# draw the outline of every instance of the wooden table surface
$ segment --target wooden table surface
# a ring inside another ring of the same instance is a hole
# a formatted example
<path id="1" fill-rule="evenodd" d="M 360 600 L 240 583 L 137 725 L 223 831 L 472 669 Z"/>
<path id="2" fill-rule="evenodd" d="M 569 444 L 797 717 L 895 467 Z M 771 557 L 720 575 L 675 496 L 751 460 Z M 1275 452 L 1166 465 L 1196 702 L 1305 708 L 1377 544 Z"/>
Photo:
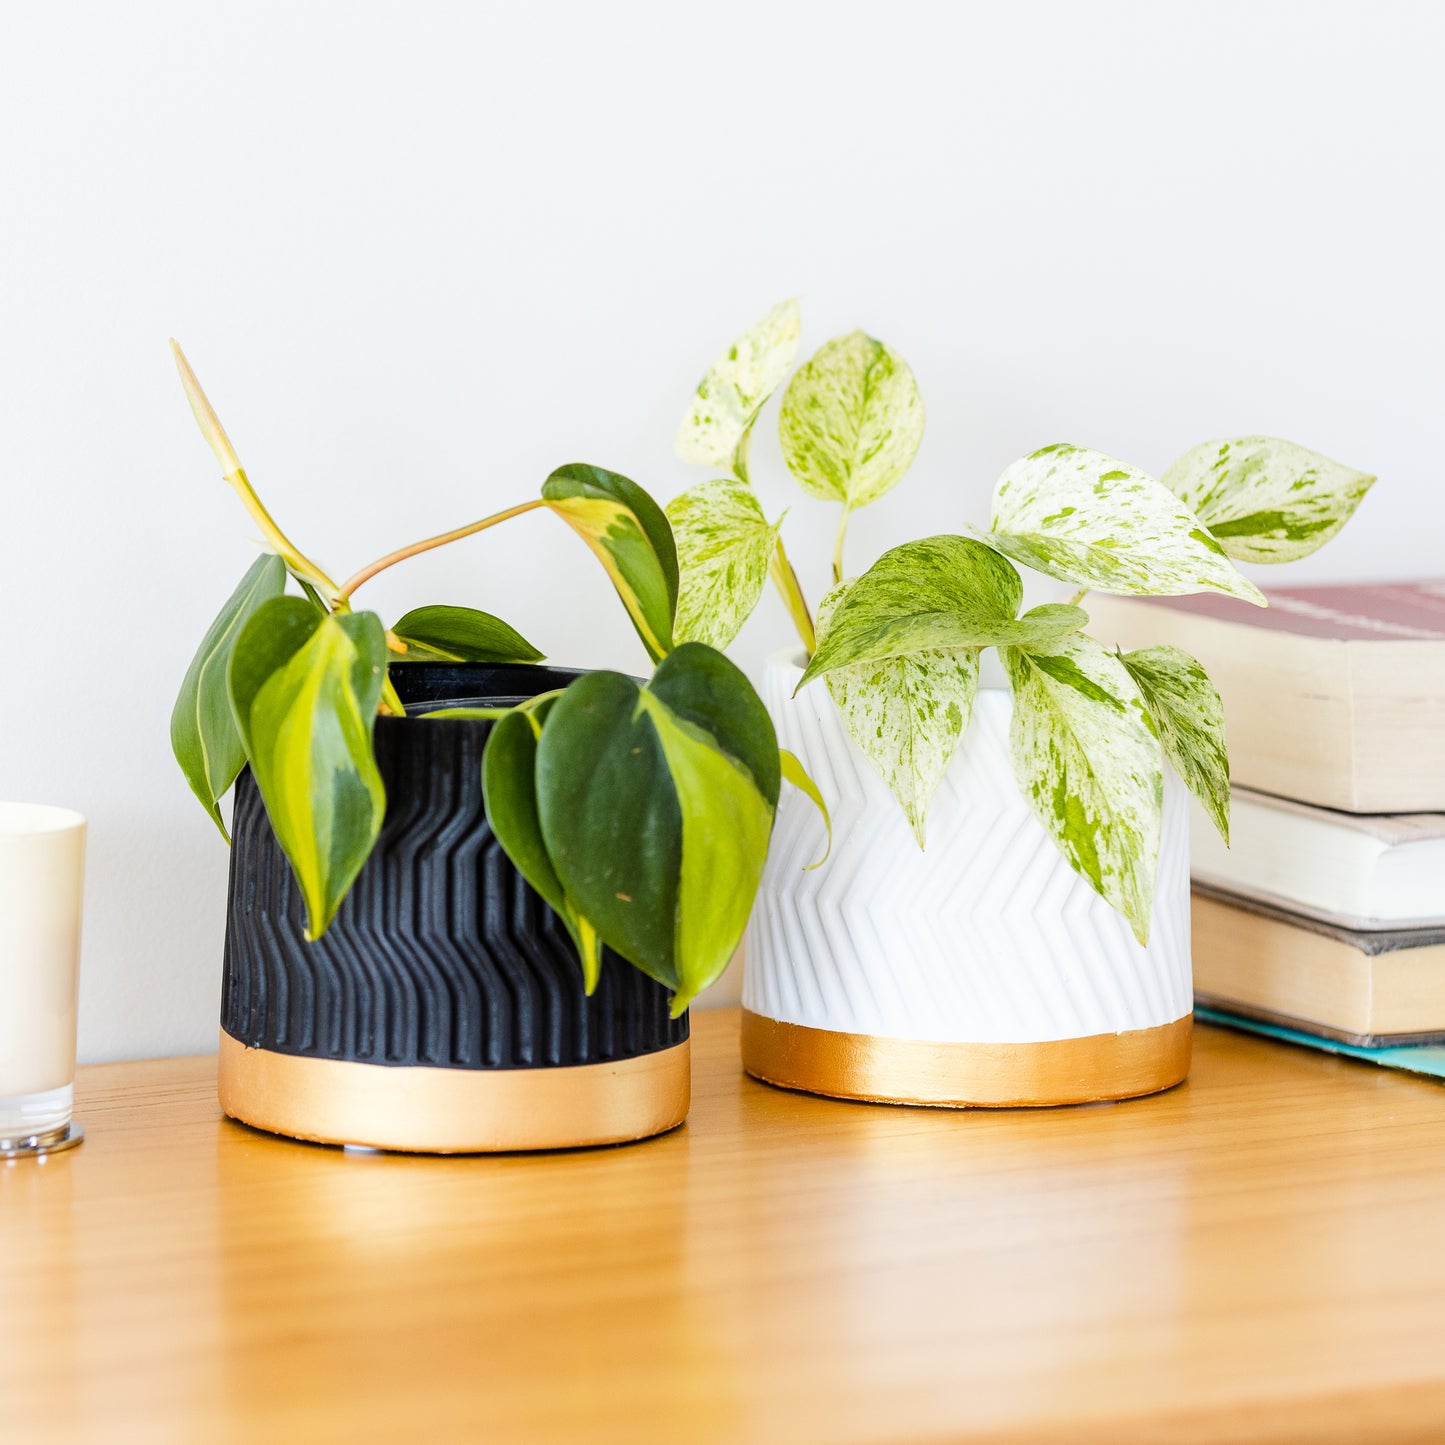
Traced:
<path id="1" fill-rule="evenodd" d="M 0 1439 L 175 1442 L 466 1441 L 703 1442 L 1140 1441 L 1445 1439 L 1445 1089 L 1428 1082 L 1202 1027 L 1189 1083 L 1152 1100 L 1056 1111 L 955 1113 L 836 1103 L 759 1086 L 740 1073 L 733 1013 L 695 1013 L 695 1101 L 686 1126 L 647 1144 L 587 1152 L 447 1159 L 352 1153 L 282 1141 L 222 1120 L 208 1057 L 83 1069 L 77 1107 L 90 1138 L 72 1153 L 0 1165 Z"/>

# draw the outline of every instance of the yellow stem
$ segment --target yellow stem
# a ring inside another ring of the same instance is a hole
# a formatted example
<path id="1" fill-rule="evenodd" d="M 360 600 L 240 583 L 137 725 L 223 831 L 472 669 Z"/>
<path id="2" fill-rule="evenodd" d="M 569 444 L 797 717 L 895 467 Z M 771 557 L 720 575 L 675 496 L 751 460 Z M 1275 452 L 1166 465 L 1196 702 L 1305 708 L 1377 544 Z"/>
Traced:
<path id="1" fill-rule="evenodd" d="M 238 468 L 234 473 L 225 475 L 224 479 L 233 487 L 253 517 L 261 527 L 270 545 L 286 564 L 289 571 L 300 581 L 309 583 L 330 603 L 337 601 L 337 585 L 323 569 L 303 554 L 286 536 L 270 516 L 249 482 L 243 470 Z"/>
<path id="2" fill-rule="evenodd" d="M 382 571 L 404 560 L 479 532 L 515 516 L 543 507 L 545 503 L 540 499 L 519 504 L 491 515 L 476 522 L 418 542 L 390 553 L 364 567 L 342 585 L 337 593 L 337 601 L 346 602 L 359 587 Z"/>
<path id="3" fill-rule="evenodd" d="M 250 514 L 260 527 L 268 543 L 298 579 L 313 584 L 331 603 L 337 599 L 337 587 L 333 580 L 294 545 L 271 516 L 256 494 L 222 425 L 178 343 L 172 338 L 170 345 L 193 414 L 204 437 L 221 467 L 223 478 L 235 490 Z"/>
<path id="4" fill-rule="evenodd" d="M 381 708 L 385 709 L 393 716 L 406 717 L 405 707 L 398 695 L 388 674 L 384 682 L 381 699 Z"/>
<path id="5" fill-rule="evenodd" d="M 835 585 L 843 582 L 844 572 L 844 567 L 843 563 L 845 538 L 851 510 L 845 505 L 842 511 L 836 533 L 833 560 L 833 580 Z"/>
<path id="6" fill-rule="evenodd" d="M 770 566 L 770 574 L 779 591 L 810 658 L 816 649 L 816 636 L 813 623 L 795 571 L 787 555 L 780 536 Z"/>

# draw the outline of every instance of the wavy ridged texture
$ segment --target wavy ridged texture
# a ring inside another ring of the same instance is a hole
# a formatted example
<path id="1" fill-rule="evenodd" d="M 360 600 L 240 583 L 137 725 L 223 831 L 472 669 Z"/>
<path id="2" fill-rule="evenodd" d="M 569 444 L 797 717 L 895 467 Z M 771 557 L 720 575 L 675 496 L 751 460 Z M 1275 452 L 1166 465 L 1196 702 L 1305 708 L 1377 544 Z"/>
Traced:
<path id="1" fill-rule="evenodd" d="M 825 686 L 813 685 L 791 698 L 802 671 L 789 657 L 769 662 L 762 692 L 782 745 L 798 754 L 829 801 L 836 836 L 831 859 L 814 873 L 802 869 L 821 853 L 822 827 L 811 804 L 790 788 L 784 791 L 763 883 L 747 934 L 743 1005 L 756 1014 L 816 1028 L 930 1041 L 1025 1042 L 1072 1038 L 1157 1026 L 1184 1017 L 1192 1010 L 1188 875 L 1188 798 L 1182 784 L 1166 769 L 1162 847 L 1149 946 L 1140 947 L 1126 922 L 1068 867 L 1016 787 L 1007 752 L 1011 697 L 1005 689 L 980 689 L 971 724 L 928 812 L 928 850 L 920 852 L 895 799 L 847 734 Z"/>
<path id="2" fill-rule="evenodd" d="M 387 818 L 377 845 L 329 931 L 315 943 L 305 942 L 303 902 L 248 770 L 237 782 L 222 1001 L 222 1029 L 243 1044 L 291 1054 L 383 1064 L 489 1069 L 576 1065 L 635 1057 L 678 1044 L 688 1037 L 687 1019 L 668 1019 L 668 990 L 606 951 L 599 988 L 587 999 L 575 950 L 563 926 L 507 859 L 486 823 L 481 790 L 481 757 L 490 722 L 473 720 L 405 721 L 381 718 L 376 725 L 376 751 L 388 798 Z M 521 696 L 566 684 L 572 675 L 549 670 L 414 665 L 392 670 L 404 701 L 426 705 Z"/>

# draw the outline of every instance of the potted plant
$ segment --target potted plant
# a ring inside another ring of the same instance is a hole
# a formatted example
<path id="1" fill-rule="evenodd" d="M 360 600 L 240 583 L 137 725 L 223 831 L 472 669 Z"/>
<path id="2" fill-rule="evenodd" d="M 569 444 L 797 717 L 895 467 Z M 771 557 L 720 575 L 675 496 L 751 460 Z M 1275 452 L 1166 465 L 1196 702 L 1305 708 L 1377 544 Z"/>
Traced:
<path id="1" fill-rule="evenodd" d="M 792 376 L 781 403 L 779 434 L 785 463 L 805 492 L 840 504 L 831 589 L 821 600 L 815 626 L 775 522 L 768 521 L 748 481 L 749 440 L 763 406 L 791 369 L 800 336 L 796 304 L 779 305 L 731 346 L 701 382 L 678 435 L 679 455 L 727 474 L 684 492 L 668 507 L 682 567 L 677 634 L 726 648 L 772 575 L 802 644 L 770 659 L 762 690 L 782 742 L 799 756 L 829 801 L 837 843 L 827 871 L 806 874 L 797 866 L 817 842 L 812 818 L 785 803 L 747 937 L 742 1045 L 745 1067 L 763 1080 L 840 1097 L 945 1105 L 1053 1104 L 1143 1094 L 1180 1082 L 1189 1067 L 1191 1016 L 1186 788 L 1228 837 L 1229 777 L 1220 697 L 1199 663 L 1172 646 L 1118 654 L 1087 635 L 1086 592 L 1171 596 L 1210 589 L 1264 604 L 1233 560 L 1282 562 L 1311 553 L 1342 526 L 1374 479 L 1286 442 L 1252 436 L 1197 446 L 1155 479 L 1137 468 L 1079 446 L 1049 445 L 1009 466 L 997 482 L 989 528 L 923 539 L 886 551 L 863 575 L 845 582 L 844 545 L 851 516 L 901 481 L 921 442 L 925 415 L 913 375 L 898 354 L 860 331 L 828 342 Z M 1079 588 L 1071 600 L 1022 610 L 1021 565 Z M 992 647 L 1003 667 L 981 673 L 982 654 Z"/>
<path id="2" fill-rule="evenodd" d="M 687 1004 L 723 971 L 739 942 L 762 871 L 783 774 L 804 782 L 794 760 L 781 756 L 767 711 L 741 672 L 713 647 L 674 639 L 678 562 L 666 516 L 642 488 L 605 468 L 570 464 L 551 473 L 536 498 L 388 554 L 339 583 L 296 546 L 263 506 L 179 347 L 175 359 L 201 431 L 271 549 L 253 564 L 208 631 L 186 675 L 172 718 L 172 747 L 192 789 L 225 835 L 219 800 L 236 785 L 222 1004 L 218 1092 L 227 1114 L 264 1129 L 311 1140 L 438 1152 L 577 1146 L 641 1138 L 681 1123 L 689 1104 Z M 387 627 L 375 613 L 354 609 L 355 593 L 384 568 L 538 508 L 567 521 L 603 563 L 654 666 L 650 679 L 543 667 L 541 653 L 497 616 L 465 607 L 421 606 Z"/>

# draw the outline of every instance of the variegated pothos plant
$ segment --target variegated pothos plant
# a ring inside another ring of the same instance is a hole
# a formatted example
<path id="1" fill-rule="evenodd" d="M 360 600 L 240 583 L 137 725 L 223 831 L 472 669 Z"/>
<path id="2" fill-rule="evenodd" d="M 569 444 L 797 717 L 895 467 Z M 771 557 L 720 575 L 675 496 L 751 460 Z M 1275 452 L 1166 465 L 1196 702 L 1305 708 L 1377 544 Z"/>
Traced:
<path id="1" fill-rule="evenodd" d="M 548 509 L 577 531 L 605 568 L 654 667 L 648 682 L 600 670 L 511 706 L 441 709 L 426 717 L 471 718 L 489 724 L 482 779 L 487 821 L 514 864 L 562 919 L 576 944 L 587 991 L 597 987 L 604 944 L 671 989 L 676 1014 L 723 971 L 735 951 L 761 877 L 783 778 L 822 802 L 797 759 L 779 751 L 769 715 L 744 675 L 704 638 L 688 639 L 678 628 L 679 570 L 672 530 L 663 511 L 639 485 L 605 468 L 576 464 L 557 468 L 543 483 L 540 497 L 388 554 L 339 584 L 295 546 L 263 506 L 189 365 L 177 347 L 176 360 L 196 419 L 229 481 L 258 525 L 270 550 L 253 564 L 208 631 L 186 674 L 172 717 L 172 747 L 190 786 L 225 836 L 219 802 L 248 763 L 305 903 L 308 939 L 319 938 L 331 924 L 378 838 L 388 800 L 372 747 L 376 717 L 405 715 L 389 670 L 428 661 L 527 665 L 543 655 L 499 617 L 467 607 L 415 608 L 388 628 L 374 612 L 352 610 L 353 595 L 369 579 L 396 563 L 532 510 Z M 775 383 L 746 374 L 746 387 Z"/>
<path id="2" fill-rule="evenodd" d="M 748 445 L 760 413 L 797 358 L 800 331 L 797 304 L 777 305 L 728 349 L 699 385 L 678 435 L 678 454 L 728 474 L 685 491 L 668 506 L 680 562 L 678 634 L 726 648 L 756 606 L 771 573 L 808 655 L 800 687 L 823 677 L 849 733 L 894 793 L 922 847 L 928 806 L 969 722 L 984 647 L 997 647 L 1012 690 L 1011 757 L 1019 787 L 1066 859 L 1147 941 L 1160 839 L 1164 765 L 1167 758 L 1228 841 L 1229 775 L 1221 700 L 1201 664 L 1174 646 L 1112 652 L 1086 634 L 1088 590 L 1152 597 L 1214 591 L 1265 606 L 1264 597 L 1235 562 L 1284 563 L 1312 553 L 1344 525 L 1375 478 L 1289 442 L 1255 436 L 1205 443 L 1176 460 L 1159 478 L 1095 451 L 1071 445 L 1048 445 L 1008 466 L 995 487 L 990 525 L 891 548 L 859 578 L 844 582 L 844 542 L 851 515 L 895 486 L 915 460 L 925 416 L 914 376 L 897 352 L 859 331 L 830 341 L 793 373 L 782 398 L 778 426 L 784 463 L 806 493 L 840 503 L 831 589 L 821 600 L 816 627 L 781 539 L 782 517 L 770 523 L 751 485 Z M 1080 588 L 1072 600 L 1020 612 L 1024 588 L 1016 563 Z"/>

